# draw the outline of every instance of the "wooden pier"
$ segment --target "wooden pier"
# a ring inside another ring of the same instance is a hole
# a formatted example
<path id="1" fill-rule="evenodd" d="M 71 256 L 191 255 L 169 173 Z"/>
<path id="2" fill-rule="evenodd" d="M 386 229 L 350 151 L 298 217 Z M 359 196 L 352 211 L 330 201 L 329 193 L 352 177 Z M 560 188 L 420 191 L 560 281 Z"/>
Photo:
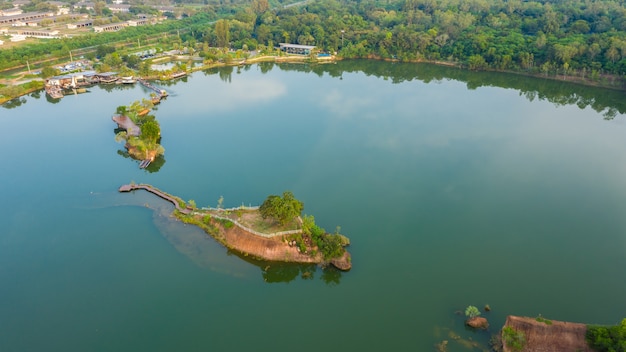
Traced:
<path id="1" fill-rule="evenodd" d="M 183 214 L 187 214 L 191 213 L 191 209 L 189 209 L 180 205 L 178 199 L 157 189 L 150 185 L 144 184 L 127 184 L 119 187 L 118 192 L 128 192 L 133 191 L 139 189 L 143 189 L 160 197 L 161 198 L 166 200 L 174 204 L 175 208 Z"/>
<path id="2" fill-rule="evenodd" d="M 134 136 L 138 136 L 142 133 L 140 127 L 135 124 L 131 119 L 124 115 L 117 115 L 112 117 L 112 120 L 117 123 L 119 127 L 126 130 L 128 135 Z"/>
<path id="3" fill-rule="evenodd" d="M 145 87 L 156 92 L 158 99 L 159 100 L 166 97 L 168 95 L 167 91 L 166 91 L 155 86 L 149 82 L 143 79 L 137 79 L 137 83 L 138 82 Z"/>

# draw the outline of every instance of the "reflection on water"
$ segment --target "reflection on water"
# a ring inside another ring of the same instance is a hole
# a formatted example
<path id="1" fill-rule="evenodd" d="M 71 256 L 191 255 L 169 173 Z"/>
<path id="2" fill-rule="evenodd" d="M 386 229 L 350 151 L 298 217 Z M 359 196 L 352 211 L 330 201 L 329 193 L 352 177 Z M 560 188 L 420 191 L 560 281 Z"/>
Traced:
<path id="1" fill-rule="evenodd" d="M 399 63 L 384 65 L 372 60 L 346 60 L 331 64 L 304 64 L 263 62 L 255 64 L 263 74 L 270 72 L 273 68 L 278 67 L 282 70 L 312 73 L 321 77 L 327 75 L 332 78 L 343 79 L 344 74 L 362 72 L 367 75 L 371 75 L 396 83 L 407 82 L 417 80 L 427 83 L 448 80 L 464 82 L 471 91 L 480 87 L 497 87 L 514 89 L 530 101 L 539 100 L 545 100 L 560 106 L 569 105 L 575 105 L 582 109 L 589 107 L 602 114 L 605 119 L 612 119 L 619 114 L 626 114 L 626 101 L 623 97 L 623 91 L 619 91 L 581 85 L 550 79 L 531 77 L 515 74 L 492 72 L 477 72 L 451 67 L 428 64 Z M 222 82 L 231 83 L 235 66 L 225 66 L 202 71 L 207 75 L 217 74 Z M 133 89 L 134 85 L 114 84 L 102 84 L 101 88 L 106 91 Z M 17 107 L 27 102 L 24 98 L 18 98 L 1 105 L 8 110 Z M 188 82 L 188 75 L 179 79 L 159 82 L 164 86 L 173 86 L 180 82 L 184 83 Z M 158 65 L 161 69 L 170 69 L 178 63 L 171 62 Z M 237 73 L 249 70 L 252 65 L 237 66 Z M 46 101 L 56 105 L 61 99 L 53 99 L 46 95 Z"/>
<path id="2" fill-rule="evenodd" d="M 623 97 L 623 91 L 584 86 L 556 80 L 542 78 L 528 77 L 522 75 L 493 72 L 477 72 L 452 67 L 438 66 L 430 64 L 410 64 L 402 63 L 383 65 L 371 60 L 356 60 L 352 61 L 341 61 L 334 65 L 323 65 L 279 64 L 282 70 L 313 73 L 321 76 L 327 74 L 335 78 L 340 78 L 346 73 L 356 73 L 360 72 L 397 83 L 419 80 L 426 83 L 450 80 L 465 82 L 471 91 L 480 87 L 493 87 L 508 88 L 518 90 L 520 95 L 526 97 L 529 101 L 540 100 L 545 100 L 560 106 L 577 105 L 581 110 L 589 106 L 609 120 L 614 118 L 618 113 L 622 114 L 626 113 L 626 101 Z"/>
<path id="3" fill-rule="evenodd" d="M 319 273 L 319 279 L 328 285 L 337 285 L 340 283 L 342 272 L 331 265 L 321 267 L 315 264 L 305 264 L 293 263 L 273 262 L 263 261 L 254 259 L 235 251 L 229 250 L 229 254 L 235 255 L 245 262 L 255 265 L 260 269 L 265 283 L 288 283 L 298 279 L 303 280 L 314 280 Z"/>
<path id="4" fill-rule="evenodd" d="M 142 169 L 150 173 L 156 173 L 162 168 L 166 161 L 164 155 L 158 155 L 146 168 Z M 117 150 L 117 154 L 125 158 L 133 160 L 138 165 L 139 165 L 141 161 L 136 160 L 131 157 L 127 150 L 123 149 L 119 149 L 121 150 Z"/>
<path id="5" fill-rule="evenodd" d="M 26 103 L 27 101 L 24 97 L 20 97 L 8 101 L 1 105 L 3 108 L 8 109 L 12 109 L 20 106 Z"/>

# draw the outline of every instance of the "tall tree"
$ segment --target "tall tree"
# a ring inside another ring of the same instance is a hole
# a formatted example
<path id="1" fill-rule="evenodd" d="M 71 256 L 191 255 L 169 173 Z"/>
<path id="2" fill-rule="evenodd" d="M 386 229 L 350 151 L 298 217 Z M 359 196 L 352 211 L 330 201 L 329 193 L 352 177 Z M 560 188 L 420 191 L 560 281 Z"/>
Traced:
<path id="1" fill-rule="evenodd" d="M 219 47 L 225 48 L 229 46 L 230 36 L 230 26 L 228 20 L 221 19 L 216 22 L 215 26 L 215 30 L 218 48 Z"/>
<path id="2" fill-rule="evenodd" d="M 263 218 L 270 218 L 284 225 L 288 223 L 296 217 L 300 215 L 303 209 L 303 203 L 295 198 L 292 192 L 288 191 L 284 191 L 282 196 L 272 195 L 268 196 L 259 209 L 260 213 Z"/>

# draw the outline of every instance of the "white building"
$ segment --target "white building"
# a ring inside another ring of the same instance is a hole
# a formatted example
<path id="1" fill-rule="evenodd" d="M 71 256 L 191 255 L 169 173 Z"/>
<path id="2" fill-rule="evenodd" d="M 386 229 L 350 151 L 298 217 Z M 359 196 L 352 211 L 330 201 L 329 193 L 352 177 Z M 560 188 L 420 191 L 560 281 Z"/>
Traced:
<path id="1" fill-rule="evenodd" d="M 13 9 L 0 10 L 0 16 L 13 16 L 22 14 L 23 12 L 21 9 L 17 8 L 11 8 Z"/>
<path id="2" fill-rule="evenodd" d="M 17 42 L 26 40 L 26 36 L 24 35 L 12 35 L 10 39 L 11 42 Z"/>

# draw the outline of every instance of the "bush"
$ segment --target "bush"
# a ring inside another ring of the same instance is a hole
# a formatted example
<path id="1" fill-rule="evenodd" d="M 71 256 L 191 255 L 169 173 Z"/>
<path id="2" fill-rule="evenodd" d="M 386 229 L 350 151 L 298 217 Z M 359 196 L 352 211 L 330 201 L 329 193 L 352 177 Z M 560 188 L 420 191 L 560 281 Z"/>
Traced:
<path id="1" fill-rule="evenodd" d="M 520 331 L 518 331 L 511 327 L 507 326 L 502 329 L 502 340 L 505 345 L 514 351 L 521 351 L 526 343 L 526 339 L 524 333 Z"/>
<path id="2" fill-rule="evenodd" d="M 620 325 L 612 326 L 588 326 L 586 336 L 587 344 L 595 350 L 601 352 L 626 352 L 626 319 L 623 319 Z"/>
<path id="3" fill-rule="evenodd" d="M 465 315 L 470 318 L 473 318 L 478 316 L 482 314 L 481 313 L 478 309 L 477 307 L 471 305 L 467 307 L 465 311 Z"/>

